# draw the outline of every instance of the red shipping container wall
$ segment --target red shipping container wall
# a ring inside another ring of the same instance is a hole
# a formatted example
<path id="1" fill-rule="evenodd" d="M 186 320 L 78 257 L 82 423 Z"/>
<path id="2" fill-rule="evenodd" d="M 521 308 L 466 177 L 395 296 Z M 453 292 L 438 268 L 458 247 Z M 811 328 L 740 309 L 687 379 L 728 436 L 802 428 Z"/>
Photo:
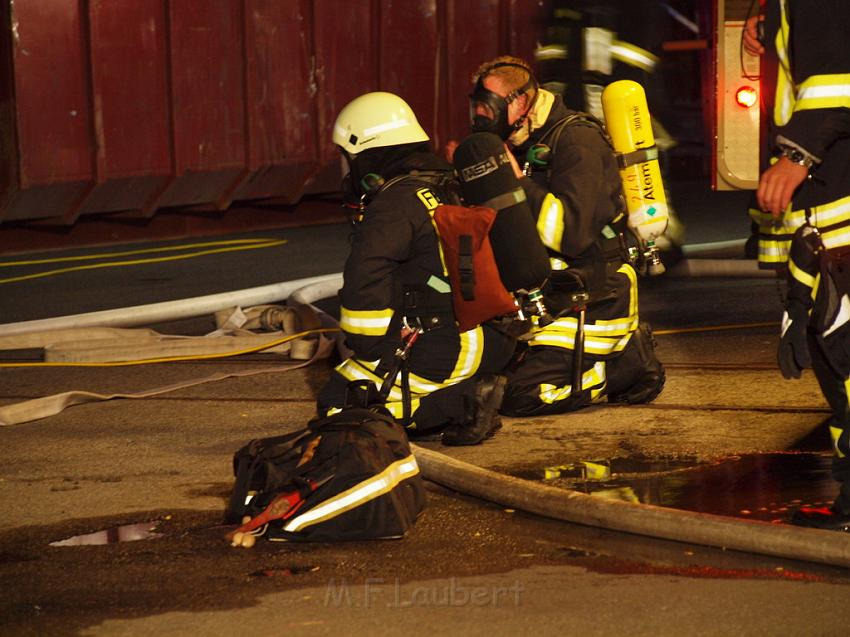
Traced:
<path id="1" fill-rule="evenodd" d="M 500 0 L 17 0 L 3 3 L 0 48 L 0 222 L 34 221 L 72 225 L 82 214 L 111 213 L 146 218 L 165 207 L 184 206 L 222 210 L 236 200 L 274 199 L 294 204 L 306 193 L 334 191 L 340 180 L 339 156 L 330 139 L 336 113 L 355 96 L 374 89 L 398 93 L 410 103 L 437 148 L 467 133 L 467 99 L 472 71 L 483 61 L 507 52 L 530 59 L 548 10 L 548 1 Z"/>

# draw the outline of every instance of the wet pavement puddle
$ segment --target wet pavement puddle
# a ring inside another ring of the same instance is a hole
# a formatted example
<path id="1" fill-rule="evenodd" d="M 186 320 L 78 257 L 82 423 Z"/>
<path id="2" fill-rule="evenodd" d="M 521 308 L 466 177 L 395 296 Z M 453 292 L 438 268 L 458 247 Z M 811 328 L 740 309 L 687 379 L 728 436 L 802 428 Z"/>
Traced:
<path id="1" fill-rule="evenodd" d="M 542 480 L 549 485 L 569 488 L 596 496 L 699 512 L 779 523 L 786 521 L 799 506 L 827 506 L 838 493 L 838 483 L 831 478 L 831 454 L 791 452 L 731 456 L 707 464 L 693 461 L 640 460 L 625 458 L 577 463 L 515 473 L 520 477 Z"/>
<path id="2" fill-rule="evenodd" d="M 87 534 L 74 536 L 50 543 L 50 546 L 62 547 L 88 545 L 103 545 L 159 538 L 163 534 L 154 532 L 159 524 L 157 521 L 118 526 Z"/>

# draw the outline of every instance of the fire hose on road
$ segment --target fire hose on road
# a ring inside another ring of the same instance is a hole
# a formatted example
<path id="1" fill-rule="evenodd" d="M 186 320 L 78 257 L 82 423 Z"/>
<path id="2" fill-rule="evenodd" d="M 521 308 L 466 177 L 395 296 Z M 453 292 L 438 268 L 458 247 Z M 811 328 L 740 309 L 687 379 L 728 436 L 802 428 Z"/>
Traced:
<path id="1" fill-rule="evenodd" d="M 428 480 L 462 493 L 487 500 L 505 506 L 559 520 L 647 536 L 850 568 L 850 534 L 788 526 L 615 500 L 603 499 L 575 491 L 553 487 L 491 471 L 450 457 L 414 444 L 414 453 L 423 476 Z"/>
<path id="2" fill-rule="evenodd" d="M 463 493 L 531 513 L 565 521 L 647 536 L 850 568 L 850 534 L 793 527 L 599 498 L 574 491 L 552 487 L 502 474 L 469 464 L 428 449 L 415 446 L 415 454 L 423 475 L 428 480 Z M 88 325 L 127 325 L 187 316 L 217 310 L 226 305 L 270 302 L 289 295 L 293 301 L 309 304 L 335 294 L 343 279 L 338 274 L 212 296 L 186 300 L 119 310 L 0 326 L 0 336 L 52 328 Z"/>

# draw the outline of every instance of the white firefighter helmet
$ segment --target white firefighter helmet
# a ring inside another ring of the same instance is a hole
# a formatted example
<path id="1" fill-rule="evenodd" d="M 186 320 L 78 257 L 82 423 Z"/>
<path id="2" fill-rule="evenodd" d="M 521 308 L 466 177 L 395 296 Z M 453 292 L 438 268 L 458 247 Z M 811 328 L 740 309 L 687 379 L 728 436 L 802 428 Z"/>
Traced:
<path id="1" fill-rule="evenodd" d="M 386 92 L 372 92 L 357 97 L 343 108 L 336 119 L 333 132 L 333 142 L 353 156 L 367 149 L 418 142 L 428 141 L 429 137 L 419 124 L 411 107 L 399 96 Z"/>

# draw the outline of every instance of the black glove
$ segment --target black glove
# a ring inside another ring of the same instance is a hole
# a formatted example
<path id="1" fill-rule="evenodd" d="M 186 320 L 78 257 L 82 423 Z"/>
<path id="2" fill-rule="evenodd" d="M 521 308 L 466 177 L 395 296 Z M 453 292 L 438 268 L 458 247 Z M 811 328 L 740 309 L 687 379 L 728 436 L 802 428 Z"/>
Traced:
<path id="1" fill-rule="evenodd" d="M 782 317 L 781 335 L 777 355 L 779 367 L 783 377 L 787 379 L 800 378 L 802 369 L 811 367 L 811 360 L 807 342 L 806 328 L 808 319 L 807 311 L 800 303 L 790 302 Z"/>

